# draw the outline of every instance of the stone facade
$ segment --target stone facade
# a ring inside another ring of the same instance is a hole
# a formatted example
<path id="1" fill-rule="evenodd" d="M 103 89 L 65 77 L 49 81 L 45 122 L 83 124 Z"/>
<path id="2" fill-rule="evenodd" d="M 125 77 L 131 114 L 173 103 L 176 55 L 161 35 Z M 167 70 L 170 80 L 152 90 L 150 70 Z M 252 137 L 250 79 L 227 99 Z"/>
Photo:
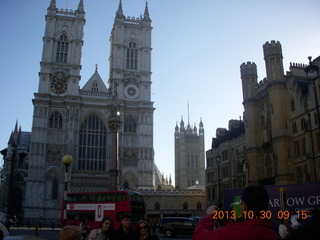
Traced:
<path id="1" fill-rule="evenodd" d="M 175 184 L 177 189 L 186 189 L 191 186 L 196 185 L 204 185 L 205 181 L 205 176 L 204 172 L 205 168 L 205 154 L 204 131 L 202 119 L 199 124 L 199 132 L 196 127 L 197 126 L 191 127 L 189 123 L 185 128 L 183 119 L 181 119 L 180 128 L 176 125 L 174 134 L 175 138 Z"/>
<path id="2" fill-rule="evenodd" d="M 175 216 L 184 217 L 201 216 L 205 215 L 206 209 L 206 198 L 205 191 L 200 189 L 195 189 L 193 190 L 186 190 L 182 191 L 174 190 L 164 190 L 160 191 L 156 190 L 147 190 L 141 191 L 144 197 L 146 204 L 147 220 L 154 223 L 159 223 L 160 219 L 164 217 L 171 217 Z"/>
<path id="3" fill-rule="evenodd" d="M 110 37 L 111 48 L 109 60 L 110 68 L 110 74 L 107 85 L 100 77 L 97 66 L 91 78 L 80 89 L 81 72 L 81 60 L 85 20 L 85 14 L 83 0 L 79 0 L 77 10 L 61 9 L 57 8 L 56 0 L 52 0 L 47 10 L 45 31 L 43 39 L 43 51 L 40 63 L 39 86 L 33 100 L 34 108 L 31 138 L 27 146 L 27 154 L 28 166 L 23 177 L 26 185 L 20 188 L 20 208 L 15 213 L 24 218 L 43 219 L 60 219 L 61 205 L 65 182 L 64 176 L 65 167 L 61 160 L 64 155 L 69 154 L 73 159 L 68 174 L 68 191 L 74 192 L 97 191 L 106 191 L 110 189 L 111 131 L 108 124 L 115 109 L 120 113 L 121 126 L 118 136 L 119 141 L 118 188 L 144 189 L 154 188 L 159 185 L 161 180 L 154 162 L 153 133 L 153 115 L 154 109 L 151 97 L 151 33 L 152 29 L 147 2 L 142 17 L 124 17 L 121 0 L 119 3 Z M 10 145 L 20 143 L 16 141 Z"/>
<path id="4" fill-rule="evenodd" d="M 302 183 L 320 180 L 320 149 L 319 118 L 316 100 L 320 95 L 319 86 L 320 82 L 319 76 L 313 82 L 307 79 L 305 70 L 308 65 L 295 63 L 290 63 L 290 69 L 284 74 L 282 58 L 282 50 L 280 42 L 273 41 L 266 42 L 263 46 L 267 77 L 259 82 L 257 80 L 257 68 L 255 63 L 250 62 L 244 63 L 240 66 L 242 83 L 244 114 L 243 118 L 244 130 L 242 134 L 231 137 L 221 138 L 217 129 L 217 137 L 213 139 L 212 148 L 206 152 L 207 164 L 206 172 L 207 204 L 216 203 L 223 201 L 223 188 L 241 188 L 248 184 L 259 183 L 265 185 Z M 320 66 L 320 56 L 308 64 Z M 225 165 L 229 165 L 227 169 L 223 169 Z M 230 130 L 225 130 L 227 136 Z"/>

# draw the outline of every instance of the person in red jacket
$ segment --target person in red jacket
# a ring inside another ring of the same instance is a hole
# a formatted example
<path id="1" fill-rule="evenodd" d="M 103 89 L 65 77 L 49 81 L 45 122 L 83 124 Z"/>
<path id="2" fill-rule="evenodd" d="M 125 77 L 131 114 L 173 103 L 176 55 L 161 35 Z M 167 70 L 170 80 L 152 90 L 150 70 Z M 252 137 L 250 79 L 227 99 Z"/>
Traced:
<path id="1" fill-rule="evenodd" d="M 219 226 L 219 221 L 213 220 L 213 213 L 220 210 L 214 205 L 210 206 L 207 210 L 207 214 L 199 222 L 193 234 L 192 239 L 195 240 L 263 240 L 277 240 L 281 238 L 275 230 L 274 230 L 270 221 L 263 218 L 261 214 L 265 213 L 268 209 L 269 196 L 265 188 L 261 185 L 252 185 L 245 188 L 242 194 L 240 202 L 242 210 L 242 217 L 235 222 L 231 222 L 222 227 Z M 233 214 L 231 211 L 230 216 Z"/>

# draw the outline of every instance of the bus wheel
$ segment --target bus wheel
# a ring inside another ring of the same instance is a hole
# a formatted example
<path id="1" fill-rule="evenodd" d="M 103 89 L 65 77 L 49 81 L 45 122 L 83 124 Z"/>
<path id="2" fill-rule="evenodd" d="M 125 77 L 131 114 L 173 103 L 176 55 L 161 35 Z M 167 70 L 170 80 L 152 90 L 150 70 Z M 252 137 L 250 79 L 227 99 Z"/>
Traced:
<path id="1" fill-rule="evenodd" d="M 171 237 L 172 236 L 172 232 L 170 230 L 166 230 L 165 234 L 167 238 L 168 237 Z"/>

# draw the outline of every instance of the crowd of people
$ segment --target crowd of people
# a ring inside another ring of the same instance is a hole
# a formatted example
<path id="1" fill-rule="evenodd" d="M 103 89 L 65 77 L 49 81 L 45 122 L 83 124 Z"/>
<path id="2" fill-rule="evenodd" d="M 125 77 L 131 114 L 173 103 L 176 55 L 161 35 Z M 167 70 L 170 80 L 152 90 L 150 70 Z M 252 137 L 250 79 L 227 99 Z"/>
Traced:
<path id="1" fill-rule="evenodd" d="M 126 213 L 122 216 L 120 228 L 114 230 L 114 225 L 112 219 L 109 217 L 104 217 L 100 223 L 98 228 L 93 230 L 89 233 L 88 240 L 159 240 L 158 236 L 151 233 L 150 227 L 146 221 L 142 220 L 137 223 L 136 230 L 133 229 L 132 224 L 132 216 Z M 80 226 L 70 225 L 63 228 L 60 232 L 60 240 L 86 240 L 86 224 L 84 221 Z"/>
<path id="2" fill-rule="evenodd" d="M 270 220 L 261 218 L 260 213 L 268 210 L 269 197 L 265 188 L 261 185 L 253 185 L 245 188 L 242 194 L 240 204 L 243 212 L 252 212 L 254 217 L 242 217 L 233 222 L 229 222 L 222 224 L 220 221 L 212 219 L 212 213 L 219 209 L 213 205 L 207 209 L 207 213 L 200 221 L 197 225 L 192 237 L 193 240 L 236 240 L 276 240 L 281 239 L 290 240 L 307 239 L 311 240 L 315 239 L 319 239 L 320 233 L 320 213 L 319 209 L 315 209 L 309 213 L 309 217 L 295 225 L 290 222 L 290 219 L 284 219 L 277 230 Z M 121 224 L 119 228 L 115 229 L 111 218 L 107 217 L 103 218 L 98 228 L 91 231 L 87 240 L 160 240 L 156 234 L 152 234 L 149 224 L 143 220 L 138 222 L 135 231 L 132 227 L 132 217 L 128 214 L 124 214 L 121 220 Z M 60 240 L 86 240 L 86 233 L 85 226 L 88 225 L 84 222 L 79 226 L 67 226 L 62 229 L 60 233 Z"/>
<path id="3" fill-rule="evenodd" d="M 238 219 L 234 222 L 228 221 L 221 225 L 221 221 L 212 219 L 212 213 L 219 210 L 214 204 L 207 209 L 207 213 L 199 222 L 193 234 L 192 240 L 231 240 L 235 239 L 240 240 L 275 240 L 279 239 L 292 240 L 299 240 L 303 239 L 314 240 L 318 240 L 320 235 L 320 213 L 319 209 L 315 209 L 309 212 L 309 217 L 305 219 L 298 219 L 297 224 L 292 224 L 289 219 L 284 219 L 277 229 L 270 220 L 264 218 L 261 214 L 265 213 L 268 210 L 269 196 L 265 188 L 261 185 L 252 185 L 245 188 L 242 194 L 240 202 L 242 212 L 250 212 L 253 214 Z"/>
<path id="4" fill-rule="evenodd" d="M 226 222 L 222 223 L 221 221 L 212 219 L 212 213 L 219 210 L 214 204 L 207 209 L 207 214 L 203 217 L 197 225 L 192 237 L 193 240 L 231 240 L 235 239 L 239 240 L 243 239 L 248 240 L 276 240 L 281 239 L 290 240 L 307 239 L 312 240 L 319 239 L 320 233 L 320 209 L 316 208 L 309 212 L 309 217 L 303 220 L 299 220 L 294 224 L 290 222 L 290 219 L 283 219 L 277 230 L 270 220 L 262 218 L 260 214 L 268 210 L 269 197 L 265 188 L 261 185 L 252 185 L 245 188 L 242 193 L 240 202 L 241 206 L 241 211 L 246 212 L 252 212 L 251 217 L 242 217 L 233 222 Z M 68 225 L 61 229 L 60 234 L 60 240 L 160 240 L 156 234 L 151 233 L 151 228 L 147 221 L 142 220 L 138 222 L 135 229 L 133 229 L 132 223 L 132 216 L 126 212 L 121 219 L 121 224 L 119 228 L 115 230 L 113 220 L 109 217 L 104 217 L 100 223 L 98 228 L 91 231 L 88 236 L 88 221 L 83 221 L 79 226 L 75 225 Z M 8 229 L 0 223 L 0 240 L 9 235 Z"/>

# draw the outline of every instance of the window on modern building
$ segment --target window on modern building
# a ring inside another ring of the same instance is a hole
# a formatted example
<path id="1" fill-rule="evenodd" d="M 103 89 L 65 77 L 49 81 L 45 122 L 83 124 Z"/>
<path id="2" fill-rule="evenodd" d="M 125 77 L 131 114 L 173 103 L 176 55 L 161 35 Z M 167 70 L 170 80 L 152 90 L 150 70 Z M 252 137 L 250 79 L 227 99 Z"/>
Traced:
<path id="1" fill-rule="evenodd" d="M 80 128 L 79 141 L 79 157 L 78 170 L 101 171 L 106 171 L 109 165 L 107 161 L 106 162 L 107 156 L 107 131 L 105 126 L 101 119 L 94 113 L 93 113 L 84 120 Z"/>
<path id="2" fill-rule="evenodd" d="M 127 48 L 126 61 L 126 68 L 128 69 L 137 70 L 138 62 L 138 48 L 136 42 L 132 41 L 128 44 Z"/>
<path id="3" fill-rule="evenodd" d="M 67 36 L 64 32 L 59 38 L 57 44 L 56 61 L 56 62 L 63 63 L 67 63 L 68 53 L 68 49 L 69 41 Z"/>
<path id="4" fill-rule="evenodd" d="M 291 99 L 291 111 L 295 111 L 295 100 L 293 99 Z"/>
<path id="5" fill-rule="evenodd" d="M 302 172 L 300 167 L 296 167 L 296 173 L 297 179 L 297 183 L 302 183 Z"/>
<path id="6" fill-rule="evenodd" d="M 297 129 L 296 122 L 294 122 L 293 121 L 292 126 L 293 133 L 297 133 Z"/>
<path id="7" fill-rule="evenodd" d="M 299 142 L 297 141 L 296 141 L 292 144 L 294 144 L 294 155 L 295 153 L 294 157 L 296 158 L 299 158 L 300 156 Z"/>
<path id="8" fill-rule="evenodd" d="M 136 122 L 134 118 L 132 118 L 134 117 L 130 115 L 128 116 L 127 116 L 124 122 L 124 132 L 129 133 L 136 133 Z"/>
<path id="9" fill-rule="evenodd" d="M 306 144 L 306 140 L 307 139 L 303 138 L 301 140 L 302 154 L 302 156 L 305 156 L 307 152 L 307 144 L 306 146 L 307 142 Z"/>
<path id="10" fill-rule="evenodd" d="M 53 112 L 50 116 L 49 121 L 49 128 L 52 129 L 62 130 L 63 121 L 62 119 L 62 115 L 58 112 L 57 111 Z"/>
<path id="11" fill-rule="evenodd" d="M 306 128 L 306 123 L 305 118 L 303 118 L 299 121 L 301 121 L 301 129 L 303 132 Z"/>

